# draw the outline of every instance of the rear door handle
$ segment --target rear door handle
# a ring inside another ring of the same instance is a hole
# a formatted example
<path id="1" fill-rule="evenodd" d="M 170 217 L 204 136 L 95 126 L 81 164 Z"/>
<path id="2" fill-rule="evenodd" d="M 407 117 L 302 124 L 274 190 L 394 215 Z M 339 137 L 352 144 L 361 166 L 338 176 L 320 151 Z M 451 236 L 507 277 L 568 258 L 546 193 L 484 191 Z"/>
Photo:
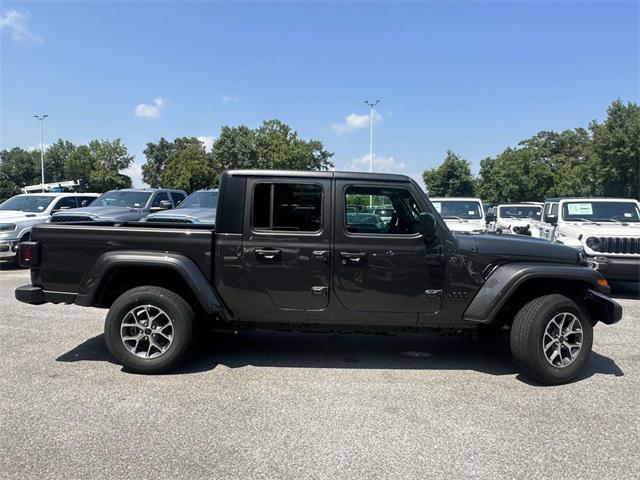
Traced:
<path id="1" fill-rule="evenodd" d="M 253 250 L 256 257 L 266 260 L 279 260 L 282 253 L 280 249 L 257 248 Z"/>
<path id="2" fill-rule="evenodd" d="M 366 258 L 367 254 L 364 252 L 339 252 L 342 259 L 342 263 L 345 265 L 349 263 L 359 264 L 363 263 Z"/>
<path id="3" fill-rule="evenodd" d="M 313 259 L 326 263 L 328 262 L 329 258 L 329 251 L 323 250 L 316 250 L 312 252 L 312 255 Z"/>

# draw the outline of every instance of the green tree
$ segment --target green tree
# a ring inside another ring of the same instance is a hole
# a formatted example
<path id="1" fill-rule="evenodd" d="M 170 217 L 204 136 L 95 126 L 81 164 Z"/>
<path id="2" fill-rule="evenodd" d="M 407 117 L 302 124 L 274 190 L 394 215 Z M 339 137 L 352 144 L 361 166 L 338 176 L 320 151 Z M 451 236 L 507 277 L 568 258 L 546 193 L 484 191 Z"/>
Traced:
<path id="1" fill-rule="evenodd" d="M 594 181 L 597 174 L 597 158 L 593 151 L 591 139 L 588 131 L 582 128 L 560 132 L 543 131 L 530 138 L 519 143 L 520 147 L 529 151 L 534 157 L 536 161 L 550 168 L 553 174 L 553 184 L 546 193 L 547 196 L 587 196 L 597 194 Z"/>
<path id="2" fill-rule="evenodd" d="M 543 201 L 553 185 L 554 176 L 550 166 L 538 160 L 533 149 L 524 148 L 520 149 L 508 149 L 496 157 L 483 159 L 480 164 L 480 181 L 478 185 L 479 194 L 483 199 L 493 203 L 529 201 Z"/>
<path id="3" fill-rule="evenodd" d="M 144 182 L 153 188 L 158 188 L 162 186 L 162 175 L 168 161 L 174 149 L 174 143 L 167 141 L 163 136 L 157 144 L 149 142 L 143 152 L 146 158 L 146 162 L 142 167 L 142 177 Z"/>
<path id="4" fill-rule="evenodd" d="M 621 100 L 615 100 L 608 109 L 608 116 L 603 123 L 592 122 L 590 126 L 593 142 L 593 149 L 598 158 L 598 175 L 596 181 L 603 195 L 614 196 L 640 198 L 640 179 L 639 175 L 640 155 L 640 106 L 630 102 L 625 105 Z"/>
<path id="5" fill-rule="evenodd" d="M 72 178 L 66 178 L 64 166 L 66 160 L 75 149 L 75 145 L 69 141 L 61 139 L 59 139 L 47 149 L 44 156 L 45 170 L 45 183 L 59 182 L 67 180 L 75 180 Z"/>
<path id="6" fill-rule="evenodd" d="M 17 186 L 4 172 L 0 171 L 0 203 L 4 202 L 7 199 L 20 192 Z"/>
<path id="7" fill-rule="evenodd" d="M 447 151 L 446 157 L 441 165 L 433 169 L 425 170 L 422 176 L 430 196 L 473 196 L 475 190 L 474 179 L 471 173 L 469 162 L 451 151 Z"/>
<path id="8" fill-rule="evenodd" d="M 40 183 L 40 152 L 28 151 L 18 147 L 15 147 L 9 150 L 4 150 L 0 152 L 0 172 L 4 174 L 8 180 L 18 187 Z"/>
<path id="9" fill-rule="evenodd" d="M 303 140 L 289 126 L 278 120 L 268 120 L 255 130 L 245 126 L 233 127 L 223 126 L 220 135 L 214 143 L 212 153 L 218 174 L 225 169 L 277 169 L 300 170 L 326 170 L 334 166 L 330 159 L 334 154 L 324 149 L 322 142 L 315 140 Z"/>
<path id="10" fill-rule="evenodd" d="M 170 156 L 162 173 L 162 185 L 166 188 L 173 188 L 180 189 L 190 192 L 200 189 L 211 187 L 214 183 L 216 175 L 212 156 L 206 153 L 203 144 L 197 140 L 197 144 L 193 142 L 177 142 L 175 150 Z"/>
<path id="11" fill-rule="evenodd" d="M 131 187 L 131 179 L 119 171 L 129 167 L 133 160 L 133 156 L 129 155 L 127 149 L 119 138 L 113 141 L 103 140 L 93 140 L 87 145 L 82 145 L 74 149 L 65 160 L 64 166 L 65 174 L 71 179 L 81 181 L 81 190 L 101 192 L 117 188 Z"/>

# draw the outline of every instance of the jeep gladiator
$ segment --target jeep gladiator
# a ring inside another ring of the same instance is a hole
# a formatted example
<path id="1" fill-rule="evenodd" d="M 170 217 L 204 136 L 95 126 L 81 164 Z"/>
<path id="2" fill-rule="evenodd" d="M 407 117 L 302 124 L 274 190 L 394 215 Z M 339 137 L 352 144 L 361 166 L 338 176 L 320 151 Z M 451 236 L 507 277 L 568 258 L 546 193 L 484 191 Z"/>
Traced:
<path id="1" fill-rule="evenodd" d="M 110 351 L 130 372 L 157 373 L 173 370 L 187 355 L 196 323 L 232 331 L 244 328 L 373 333 L 430 333 L 455 334 L 509 331 L 513 355 L 523 374 L 544 384 L 560 384 L 576 379 L 589 359 L 595 322 L 613 324 L 621 319 L 622 308 L 608 297 L 608 284 L 598 272 L 586 266 L 583 252 L 537 239 L 491 235 L 453 234 L 415 181 L 403 175 L 342 172 L 226 171 L 221 178 L 215 226 L 143 222 L 118 223 L 108 222 L 38 225 L 19 251 L 21 265 L 31 267 L 31 284 L 16 289 L 16 299 L 30 304 L 63 303 L 109 309 L 105 322 L 105 340 Z M 393 210 L 389 218 L 371 223 L 366 215 L 352 215 L 357 205 L 384 205 Z"/>

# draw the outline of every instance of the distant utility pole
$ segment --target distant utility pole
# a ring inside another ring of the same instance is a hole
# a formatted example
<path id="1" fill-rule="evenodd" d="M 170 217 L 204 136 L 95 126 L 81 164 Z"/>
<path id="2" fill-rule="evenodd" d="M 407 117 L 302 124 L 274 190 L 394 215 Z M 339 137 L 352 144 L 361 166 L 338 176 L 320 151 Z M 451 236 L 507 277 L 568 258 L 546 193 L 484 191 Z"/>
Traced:
<path id="1" fill-rule="evenodd" d="M 44 153 L 43 130 L 43 120 L 49 116 L 45 114 L 43 115 L 32 115 L 40 121 L 40 130 L 41 162 L 41 178 L 42 192 L 44 193 L 45 176 L 44 173 Z"/>
<path id="2" fill-rule="evenodd" d="M 369 154 L 369 172 L 372 173 L 373 169 L 373 117 L 374 107 L 381 101 L 377 99 L 374 103 L 367 100 L 363 102 L 369 107 L 370 111 L 370 142 L 369 147 L 370 145 Z M 370 204 L 369 206 L 371 210 L 373 206 L 373 197 L 374 196 L 370 195 Z"/>
<path id="3" fill-rule="evenodd" d="M 364 103 L 369 106 L 370 112 L 370 134 L 369 165 L 369 172 L 371 173 L 373 170 L 373 116 L 374 108 L 381 100 L 376 100 L 375 102 L 365 101 Z"/>

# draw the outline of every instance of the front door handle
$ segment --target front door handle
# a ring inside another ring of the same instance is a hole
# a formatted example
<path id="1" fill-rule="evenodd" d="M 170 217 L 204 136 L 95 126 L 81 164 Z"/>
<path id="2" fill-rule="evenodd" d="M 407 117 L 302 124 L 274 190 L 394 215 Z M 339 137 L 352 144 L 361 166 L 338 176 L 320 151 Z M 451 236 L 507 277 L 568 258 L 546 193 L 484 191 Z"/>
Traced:
<path id="1" fill-rule="evenodd" d="M 362 264 L 366 258 L 367 254 L 364 252 L 340 252 L 341 259 L 343 265 L 347 265 L 349 263 L 358 264 Z"/>
<path id="2" fill-rule="evenodd" d="M 279 249 L 259 248 L 253 249 L 253 251 L 257 258 L 267 260 L 279 260 L 281 256 L 281 250 Z"/>

